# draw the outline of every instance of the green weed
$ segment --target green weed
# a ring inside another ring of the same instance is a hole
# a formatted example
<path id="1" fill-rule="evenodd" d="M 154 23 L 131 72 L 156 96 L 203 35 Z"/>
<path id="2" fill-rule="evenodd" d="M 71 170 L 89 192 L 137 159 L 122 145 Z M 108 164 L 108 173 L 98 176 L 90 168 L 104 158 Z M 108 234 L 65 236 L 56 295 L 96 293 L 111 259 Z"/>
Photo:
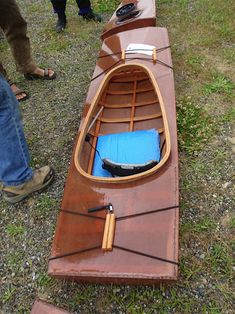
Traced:
<path id="1" fill-rule="evenodd" d="M 232 63 L 235 62 L 235 52 L 234 48 L 229 48 L 227 47 L 222 50 L 223 56 L 227 61 L 228 63 Z"/>
<path id="2" fill-rule="evenodd" d="M 120 4 L 120 1 L 118 0 L 108 1 L 110 0 L 94 0 L 93 3 L 94 8 L 96 8 L 101 12 L 107 13 L 109 12 L 113 13 L 117 8 Z"/>
<path id="3" fill-rule="evenodd" d="M 221 74 L 218 74 L 214 76 L 211 82 L 206 84 L 204 88 L 205 94 L 208 95 L 215 93 L 231 95 L 234 89 L 234 84 L 232 81 Z"/>
<path id="4" fill-rule="evenodd" d="M 191 154 L 196 151 L 200 150 L 204 145 L 210 138 L 216 130 L 216 126 L 214 125 L 213 120 L 202 108 L 196 105 L 189 99 L 184 99 L 177 104 L 177 112 L 178 132 L 179 148 L 189 154 Z"/>
<path id="5" fill-rule="evenodd" d="M 13 288 L 12 286 L 9 286 L 5 291 L 2 298 L 3 302 L 4 303 L 5 303 L 13 299 L 16 289 L 17 288 Z"/>
<path id="6" fill-rule="evenodd" d="M 201 218 L 198 222 L 192 223 L 183 223 L 180 228 L 182 235 L 188 232 L 200 234 L 204 232 L 207 233 L 209 233 L 214 232 L 217 226 L 215 222 L 209 217 L 206 216 L 206 217 Z"/>
<path id="7" fill-rule="evenodd" d="M 37 214 L 41 215 L 45 215 L 51 211 L 56 205 L 56 200 L 46 194 L 42 194 L 44 195 L 40 195 L 37 201 L 36 208 L 36 210 Z"/>
<path id="8" fill-rule="evenodd" d="M 217 118 L 218 123 L 225 123 L 229 122 L 233 123 L 235 120 L 235 105 L 234 107 L 233 105 L 229 107 L 224 114 L 218 117 Z"/>
<path id="9" fill-rule="evenodd" d="M 75 294 L 69 302 L 69 304 L 75 306 L 75 305 L 80 304 L 86 302 L 90 302 L 90 300 L 94 300 L 95 296 L 95 290 L 93 286 L 82 286 Z"/>
<path id="10" fill-rule="evenodd" d="M 212 271 L 219 277 L 225 275 L 227 276 L 227 279 L 231 278 L 232 274 L 232 258 L 229 253 L 227 246 L 223 243 L 214 243 L 211 247 L 209 251 L 209 255 L 207 259 L 208 266 L 210 266 Z"/>
<path id="11" fill-rule="evenodd" d="M 53 278 L 49 277 L 46 273 L 40 273 L 37 279 L 37 285 L 42 288 L 45 288 L 51 286 L 54 281 Z"/>
<path id="12" fill-rule="evenodd" d="M 12 271 L 10 272 L 19 272 L 21 265 L 22 267 L 23 261 L 23 252 L 15 250 L 16 251 L 10 252 L 6 255 L 6 263 L 7 267 Z"/>
<path id="13" fill-rule="evenodd" d="M 9 236 L 12 237 L 21 236 L 25 233 L 26 229 L 24 226 L 20 225 L 18 225 L 8 224 L 6 227 L 6 231 Z"/>
<path id="14" fill-rule="evenodd" d="M 235 217 L 232 217 L 229 224 L 231 228 L 235 228 Z"/>

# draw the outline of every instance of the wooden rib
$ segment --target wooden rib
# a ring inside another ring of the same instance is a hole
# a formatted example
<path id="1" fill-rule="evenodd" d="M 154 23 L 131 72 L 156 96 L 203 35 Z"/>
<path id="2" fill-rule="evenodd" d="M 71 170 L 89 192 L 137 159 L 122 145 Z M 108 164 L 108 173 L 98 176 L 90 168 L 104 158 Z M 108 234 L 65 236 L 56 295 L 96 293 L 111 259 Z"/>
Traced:
<path id="1" fill-rule="evenodd" d="M 96 136 L 95 134 L 92 141 L 92 147 L 96 147 L 98 138 L 98 134 L 100 129 L 100 125 L 101 123 L 98 117 L 97 116 L 95 131 Z M 92 148 L 91 151 L 89 158 L 88 167 L 88 171 L 87 169 L 88 174 L 90 174 L 92 173 L 93 165 L 95 154 L 96 153 L 95 149 Z M 106 95 L 106 93 L 105 92 L 103 96 L 103 97 L 105 101 Z M 103 113 L 103 111 L 101 111 L 101 117 Z"/>
<path id="2" fill-rule="evenodd" d="M 133 92 L 132 90 L 124 91 L 111 91 L 107 90 L 107 94 L 114 95 L 125 95 L 132 94 Z M 145 92 L 152 91 L 154 90 L 152 86 L 148 88 L 140 89 L 136 90 L 136 93 L 140 93 Z"/>
<path id="3" fill-rule="evenodd" d="M 102 246 L 102 250 L 106 250 L 107 246 L 108 237 L 109 231 L 110 222 L 111 214 L 109 213 L 105 215 L 107 216 L 106 217 L 104 230 L 103 237 Z"/>
<path id="4" fill-rule="evenodd" d="M 130 122 L 129 131 L 131 132 L 133 131 L 134 123 L 135 108 L 136 94 L 137 86 L 137 82 L 135 79 L 134 83 L 134 87 L 133 91 L 131 111 Z"/>
<path id="5" fill-rule="evenodd" d="M 88 174 L 91 174 L 92 173 L 93 163 L 95 155 L 96 150 L 92 148 L 91 151 L 89 159 L 88 168 Z M 95 133 L 96 135 L 94 135 L 92 143 L 92 147 L 96 147 L 97 142 L 97 134 L 99 133 L 100 125 L 100 121 L 101 120 L 97 119 L 96 127 L 95 129 Z"/>
<path id="6" fill-rule="evenodd" d="M 98 118 L 98 122 L 99 121 L 106 123 L 117 123 L 130 122 L 131 120 L 130 116 L 129 118 Z M 139 121 L 149 120 L 161 117 L 162 116 L 161 113 L 157 113 L 157 114 L 148 115 L 144 116 L 134 117 L 133 120 L 134 122 Z"/>
<path id="7" fill-rule="evenodd" d="M 113 246 L 114 235 L 115 231 L 115 222 L 116 218 L 114 213 L 110 214 L 109 231 L 108 229 L 107 244 L 106 249 L 107 251 L 111 251 Z"/>
<path id="8" fill-rule="evenodd" d="M 159 128 L 161 129 L 157 129 L 157 131 L 160 135 L 161 134 L 164 132 L 164 128 Z M 93 136 L 96 134 L 92 131 L 89 131 L 89 133 L 92 137 Z M 96 135 L 99 136 L 108 135 L 104 133 L 100 133 Z"/>
<path id="9" fill-rule="evenodd" d="M 125 78 L 113 79 L 112 79 L 111 83 L 124 83 L 133 82 L 133 78 L 127 78 L 123 77 Z M 134 76 L 136 77 L 134 79 L 138 81 L 138 82 L 141 81 L 149 80 L 150 79 L 146 76 L 138 77 Z"/>
<path id="10" fill-rule="evenodd" d="M 104 102 L 100 101 L 99 104 L 104 107 L 107 108 L 117 109 L 120 108 L 131 108 L 132 106 L 132 104 L 131 103 L 123 104 L 105 104 Z M 157 104 L 159 103 L 157 97 L 156 100 L 148 101 L 143 102 L 135 103 L 135 107 L 139 107 L 147 105 Z"/>

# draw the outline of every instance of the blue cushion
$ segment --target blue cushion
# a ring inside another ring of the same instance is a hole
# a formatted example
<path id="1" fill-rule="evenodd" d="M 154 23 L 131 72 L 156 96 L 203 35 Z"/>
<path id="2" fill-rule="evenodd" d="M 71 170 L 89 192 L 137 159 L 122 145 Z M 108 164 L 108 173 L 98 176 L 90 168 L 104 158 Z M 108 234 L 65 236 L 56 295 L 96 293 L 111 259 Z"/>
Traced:
<path id="1" fill-rule="evenodd" d="M 97 150 L 99 154 L 96 151 L 93 168 L 92 175 L 96 176 L 105 177 L 112 177 L 112 175 L 106 170 L 102 168 L 102 159 L 106 158 L 113 161 L 113 162 L 127 164 L 143 164 L 148 162 L 151 160 L 160 160 L 160 138 L 159 133 L 154 129 L 149 130 L 143 130 L 131 132 L 125 132 L 121 133 L 104 135 L 98 137 L 97 146 Z"/>

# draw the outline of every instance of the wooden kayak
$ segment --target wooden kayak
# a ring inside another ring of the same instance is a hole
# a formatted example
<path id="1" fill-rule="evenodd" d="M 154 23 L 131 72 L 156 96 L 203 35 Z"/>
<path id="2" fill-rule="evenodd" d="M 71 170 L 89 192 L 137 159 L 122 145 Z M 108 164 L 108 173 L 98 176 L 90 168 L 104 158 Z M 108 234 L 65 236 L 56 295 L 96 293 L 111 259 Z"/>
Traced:
<path id="1" fill-rule="evenodd" d="M 112 16 L 110 20 L 105 26 L 103 31 L 101 35 L 101 39 L 103 40 L 108 37 L 121 32 L 129 30 L 134 29 L 151 26 L 156 26 L 156 8 L 154 0 L 123 0 L 116 10 Z M 117 16 L 117 12 L 120 8 L 125 6 L 127 7 L 127 14 L 120 14 L 120 16 Z M 133 5 L 133 8 L 128 9 L 128 5 Z"/>
<path id="2" fill-rule="evenodd" d="M 71 279 L 81 282 L 126 284 L 152 284 L 177 280 L 178 272 L 178 215 L 179 211 L 178 190 L 178 163 L 176 118 L 173 75 L 167 31 L 163 28 L 147 27 L 120 33 L 106 39 L 103 43 L 86 99 L 78 136 L 75 146 L 67 179 L 60 213 L 58 219 L 49 263 L 48 272 L 51 276 Z M 160 162 L 148 170 L 137 174 L 120 177 L 101 177 L 93 174 L 94 152 L 99 143 L 96 139 L 111 134 L 132 133 L 148 129 L 159 130 L 161 147 L 166 138 Z M 150 45 L 156 48 L 151 55 L 145 55 L 139 52 L 128 54 L 127 49 L 130 43 Z"/>
<path id="3" fill-rule="evenodd" d="M 38 298 L 35 302 L 31 311 L 30 314 L 69 314 L 69 312 L 63 310 L 48 303 L 39 299 Z"/>

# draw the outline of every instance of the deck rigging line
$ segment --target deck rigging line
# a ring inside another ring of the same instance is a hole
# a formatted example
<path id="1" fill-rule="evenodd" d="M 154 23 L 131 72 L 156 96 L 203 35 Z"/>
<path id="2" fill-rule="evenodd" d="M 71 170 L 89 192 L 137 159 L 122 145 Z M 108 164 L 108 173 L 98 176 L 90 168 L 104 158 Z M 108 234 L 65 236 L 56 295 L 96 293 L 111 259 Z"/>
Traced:
<path id="1" fill-rule="evenodd" d="M 87 252 L 93 250 L 97 249 L 101 249 L 101 248 L 100 244 L 99 246 L 92 247 L 85 249 L 79 250 L 72 252 L 71 252 L 64 254 L 59 255 L 52 257 L 49 258 L 49 261 L 62 258 L 65 257 L 71 256 L 74 255 L 81 253 Z"/>
<path id="2" fill-rule="evenodd" d="M 167 211 L 172 209 L 179 208 L 179 205 L 174 205 L 176 206 L 172 206 L 164 208 L 154 210 L 145 212 L 143 212 L 135 214 L 129 215 L 118 217 L 117 216 L 116 221 L 132 218 L 136 217 L 150 214 L 160 212 Z"/>
<path id="3" fill-rule="evenodd" d="M 165 262 L 177 265 L 179 265 L 179 263 L 174 261 L 162 258 L 157 256 L 151 255 L 137 251 L 122 247 L 115 245 L 113 245 L 113 247 L 124 251 L 136 254 L 142 256 L 147 257 L 153 259 L 154 259 Z"/>
<path id="4" fill-rule="evenodd" d="M 166 259 L 141 252 L 133 250 L 123 247 L 115 245 L 113 245 L 114 248 L 128 252 L 142 256 L 173 264 L 175 265 L 179 265 L 178 262 Z M 170 207 L 162 208 L 150 211 L 124 216 L 118 217 L 117 216 L 116 221 L 127 219 L 139 216 L 146 215 L 153 213 L 165 211 L 172 209 L 179 208 L 179 205 L 175 205 Z M 92 247 L 85 249 L 75 251 L 59 255 L 52 257 L 49 258 L 49 261 L 57 259 L 83 253 L 100 248 L 101 248 L 101 245 L 93 247 Z M 105 220 L 105 218 L 94 216 L 88 214 L 70 211 L 71 210 L 62 210 L 64 209 L 60 210 L 65 213 L 83 216 L 96 219 L 100 219 Z"/>
<path id="5" fill-rule="evenodd" d="M 69 214 L 75 215 L 82 216 L 89 218 L 104 220 L 105 220 L 105 218 L 97 216 L 93 216 L 89 214 L 79 212 L 69 211 L 71 210 L 66 210 L 62 209 L 61 212 L 63 212 Z"/>
<path id="6" fill-rule="evenodd" d="M 98 57 L 98 59 L 103 58 L 110 56 L 112 56 L 122 54 L 122 51 L 117 51 L 119 52 L 113 52 L 115 53 L 103 55 Z M 134 51 L 137 51 L 136 53 L 138 53 L 138 51 L 148 51 L 153 51 L 153 49 L 140 49 L 136 48 L 136 49 L 127 50 L 126 52 L 127 54 Z M 165 50 L 166 49 L 170 48 L 172 46 L 167 46 L 165 47 L 164 47 L 156 49 L 156 52 L 160 52 Z"/>

